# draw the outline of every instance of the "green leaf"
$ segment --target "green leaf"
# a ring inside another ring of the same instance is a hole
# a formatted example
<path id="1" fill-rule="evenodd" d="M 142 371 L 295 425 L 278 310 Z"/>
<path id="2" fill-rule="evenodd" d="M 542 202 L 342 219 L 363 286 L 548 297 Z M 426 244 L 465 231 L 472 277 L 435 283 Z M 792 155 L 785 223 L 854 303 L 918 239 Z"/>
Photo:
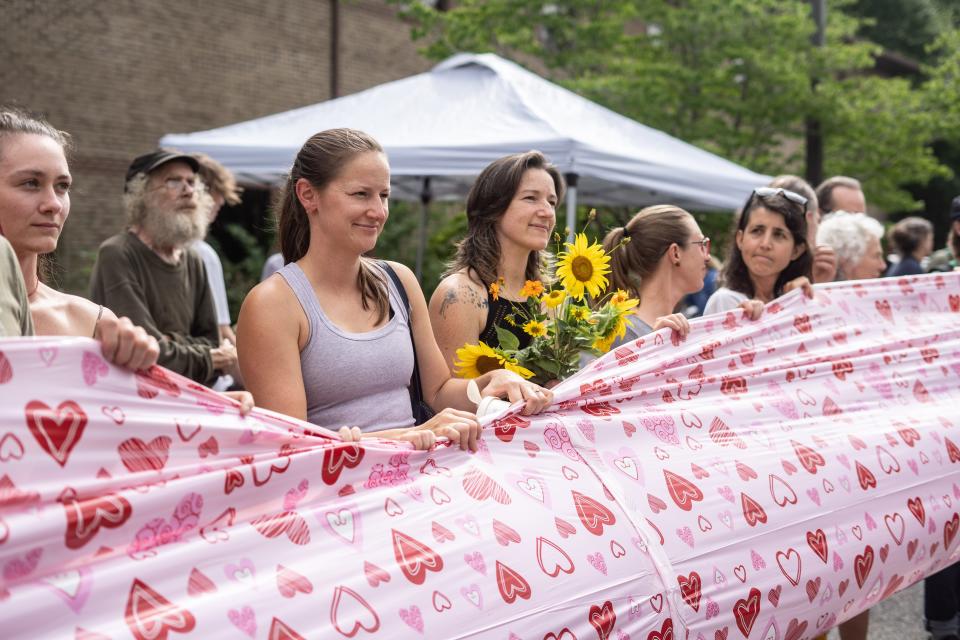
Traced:
<path id="1" fill-rule="evenodd" d="M 499 326 L 495 326 L 497 335 L 501 348 L 506 351 L 515 351 L 519 349 L 519 338 L 511 332 Z"/>

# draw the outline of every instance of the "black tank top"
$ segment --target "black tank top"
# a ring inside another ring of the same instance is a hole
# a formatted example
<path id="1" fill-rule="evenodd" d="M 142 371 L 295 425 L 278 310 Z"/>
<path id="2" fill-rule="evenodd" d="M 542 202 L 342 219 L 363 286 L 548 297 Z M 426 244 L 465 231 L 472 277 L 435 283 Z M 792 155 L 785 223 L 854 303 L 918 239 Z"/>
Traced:
<path id="1" fill-rule="evenodd" d="M 493 299 L 492 295 L 488 291 L 488 312 L 485 326 L 478 339 L 492 347 L 496 347 L 500 345 L 495 326 L 499 326 L 513 334 L 518 338 L 520 350 L 530 345 L 531 337 L 523 331 L 522 324 L 524 323 L 523 316 L 519 313 L 514 313 L 518 326 L 512 326 L 505 320 L 505 316 L 515 312 L 515 307 L 520 308 L 524 303 L 515 303 L 502 297 L 497 300 Z"/>

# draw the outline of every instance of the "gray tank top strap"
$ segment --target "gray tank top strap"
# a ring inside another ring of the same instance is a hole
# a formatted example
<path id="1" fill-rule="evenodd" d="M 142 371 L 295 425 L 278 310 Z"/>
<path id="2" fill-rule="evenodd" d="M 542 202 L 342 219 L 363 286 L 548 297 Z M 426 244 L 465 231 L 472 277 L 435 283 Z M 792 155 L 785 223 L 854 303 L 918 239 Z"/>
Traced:
<path id="1" fill-rule="evenodd" d="M 362 429 L 410 427 L 414 423 L 408 389 L 413 370 L 414 358 L 406 309 L 392 281 L 379 265 L 372 265 L 386 285 L 392 313 L 390 319 L 383 325 L 370 331 L 357 333 L 343 330 L 327 317 L 306 274 L 296 263 L 290 263 L 277 271 L 291 288 L 308 320 L 310 334 L 300 354 L 300 366 L 307 403 L 307 417 L 311 423 L 333 428 L 356 425 Z"/>

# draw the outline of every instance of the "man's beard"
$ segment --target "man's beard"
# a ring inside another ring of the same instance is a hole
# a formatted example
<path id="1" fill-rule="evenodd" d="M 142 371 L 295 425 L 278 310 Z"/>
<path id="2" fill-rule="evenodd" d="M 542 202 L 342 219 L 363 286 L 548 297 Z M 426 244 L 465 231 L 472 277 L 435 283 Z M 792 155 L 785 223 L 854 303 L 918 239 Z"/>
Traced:
<path id="1" fill-rule="evenodd" d="M 160 208 L 147 202 L 145 208 L 140 226 L 142 230 L 156 247 L 169 250 L 183 248 L 192 244 L 205 236 L 209 222 L 206 209 L 199 205 L 191 212 L 183 212 L 176 209 L 169 209 Z"/>

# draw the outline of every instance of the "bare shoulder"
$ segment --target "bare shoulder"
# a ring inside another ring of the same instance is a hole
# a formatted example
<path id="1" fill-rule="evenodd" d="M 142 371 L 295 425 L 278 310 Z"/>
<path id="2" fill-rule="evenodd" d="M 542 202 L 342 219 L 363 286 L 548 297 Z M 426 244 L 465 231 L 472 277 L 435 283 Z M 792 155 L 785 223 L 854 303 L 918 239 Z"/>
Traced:
<path id="1" fill-rule="evenodd" d="M 479 312 L 486 313 L 488 307 L 487 294 L 485 287 L 462 270 L 443 279 L 438 286 L 431 299 L 431 306 L 442 318 L 454 307 L 462 307 Z"/>
<path id="2" fill-rule="evenodd" d="M 31 311 L 38 335 L 52 335 L 93 337 L 97 318 L 100 311 L 100 306 L 82 297 L 61 292 L 47 287 L 41 299 L 31 303 Z"/>
<path id="3" fill-rule="evenodd" d="M 299 302 L 294 292 L 283 277 L 275 273 L 251 289 L 246 296 L 242 304 L 241 313 L 245 312 L 248 316 L 252 315 L 259 316 L 263 314 L 274 316 L 277 321 L 282 321 L 289 317 L 289 312 L 298 310 L 302 312 Z"/>

